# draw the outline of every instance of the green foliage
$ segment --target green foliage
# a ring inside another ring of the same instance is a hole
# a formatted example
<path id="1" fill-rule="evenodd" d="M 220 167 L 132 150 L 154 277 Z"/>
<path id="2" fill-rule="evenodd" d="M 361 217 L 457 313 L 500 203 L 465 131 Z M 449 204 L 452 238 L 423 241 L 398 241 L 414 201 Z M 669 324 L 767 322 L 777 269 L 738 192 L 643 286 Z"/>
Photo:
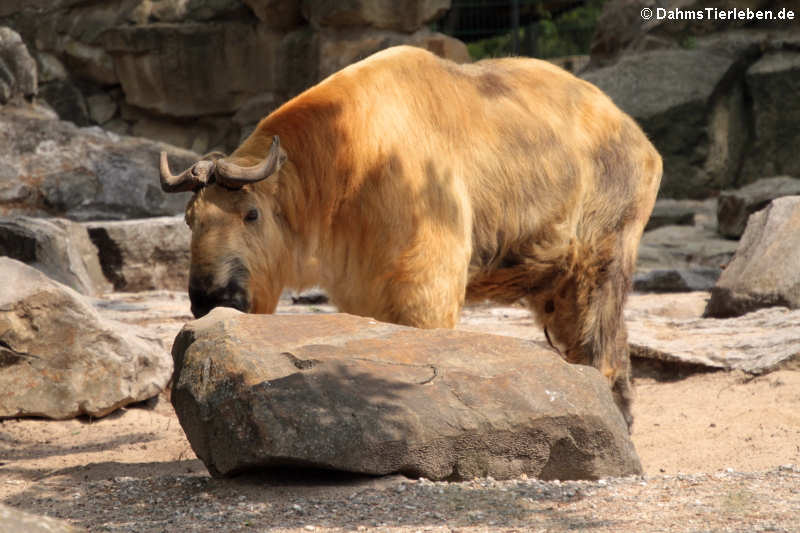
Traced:
<path id="1" fill-rule="evenodd" d="M 537 21 L 518 30 L 518 54 L 534 57 L 547 58 L 588 53 L 597 19 L 602 11 L 604 0 L 588 0 L 585 4 L 554 17 L 547 11 L 541 8 L 541 3 L 537 1 L 536 8 L 541 18 Z M 513 55 L 512 31 L 501 35 L 468 43 L 468 49 L 473 59 L 477 60 L 489 57 L 500 57 Z"/>

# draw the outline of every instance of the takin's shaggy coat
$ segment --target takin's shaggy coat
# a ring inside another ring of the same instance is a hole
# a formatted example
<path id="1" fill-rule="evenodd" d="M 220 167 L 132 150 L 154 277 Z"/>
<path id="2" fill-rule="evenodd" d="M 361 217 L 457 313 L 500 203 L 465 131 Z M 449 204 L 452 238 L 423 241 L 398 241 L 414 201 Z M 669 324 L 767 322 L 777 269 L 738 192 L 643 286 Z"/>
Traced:
<path id="1" fill-rule="evenodd" d="M 638 243 L 654 204 L 663 169 L 660 156 L 637 125 L 597 88 L 546 62 L 527 58 L 505 58 L 458 66 L 420 49 L 401 46 L 382 51 L 327 78 L 269 114 L 230 157 L 201 161 L 179 176 L 172 176 L 162 161 L 162 186 L 167 190 L 196 190 L 185 217 L 192 230 L 190 292 L 194 313 L 200 316 L 216 305 L 230 305 L 249 312 L 274 312 L 282 288 L 320 284 L 342 311 L 421 328 L 454 327 L 465 300 L 524 301 L 569 362 L 594 365 L 608 378 L 617 402 L 630 424 L 629 355 L 622 310 L 635 266 Z"/>

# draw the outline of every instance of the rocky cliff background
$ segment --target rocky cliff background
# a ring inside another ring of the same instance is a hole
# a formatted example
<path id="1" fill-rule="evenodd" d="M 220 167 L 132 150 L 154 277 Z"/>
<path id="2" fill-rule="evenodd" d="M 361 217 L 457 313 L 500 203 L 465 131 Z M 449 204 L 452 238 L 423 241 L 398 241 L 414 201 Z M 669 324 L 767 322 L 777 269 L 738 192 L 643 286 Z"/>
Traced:
<path id="1" fill-rule="evenodd" d="M 449 9 L 449 0 L 346 2 L 283 0 L 58 0 L 54 1 L 5 1 L 0 7 L 0 25 L 12 28 L 21 35 L 38 67 L 38 100 L 50 106 L 60 117 L 79 126 L 98 125 L 111 132 L 159 140 L 201 153 L 216 149 L 231 151 L 261 118 L 294 95 L 341 68 L 380 49 L 403 43 L 418 45 L 460 62 L 470 59 L 463 43 L 428 29 L 425 25 Z"/>

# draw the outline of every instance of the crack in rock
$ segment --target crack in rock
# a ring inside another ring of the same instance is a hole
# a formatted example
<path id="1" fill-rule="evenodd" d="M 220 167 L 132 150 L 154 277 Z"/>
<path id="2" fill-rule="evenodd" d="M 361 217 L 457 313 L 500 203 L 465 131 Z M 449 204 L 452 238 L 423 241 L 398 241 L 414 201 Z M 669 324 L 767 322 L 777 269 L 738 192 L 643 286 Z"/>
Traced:
<path id="1" fill-rule="evenodd" d="M 42 358 L 36 355 L 24 352 L 17 351 L 6 342 L 0 339 L 0 368 L 10 367 L 18 363 L 22 360 L 37 359 L 41 360 Z"/>

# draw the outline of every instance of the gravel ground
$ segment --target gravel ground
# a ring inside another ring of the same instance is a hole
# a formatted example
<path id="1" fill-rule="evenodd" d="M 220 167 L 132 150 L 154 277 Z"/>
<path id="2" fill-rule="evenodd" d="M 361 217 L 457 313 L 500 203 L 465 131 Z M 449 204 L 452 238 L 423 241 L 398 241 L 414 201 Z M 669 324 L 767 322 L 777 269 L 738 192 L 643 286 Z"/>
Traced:
<path id="1" fill-rule="evenodd" d="M 483 479 L 459 483 L 413 481 L 398 477 L 374 479 L 319 473 L 281 475 L 222 480 L 195 475 L 181 475 L 142 479 L 127 477 L 71 484 L 62 479 L 52 479 L 43 485 L 53 484 L 59 496 L 38 497 L 34 492 L 25 494 L 26 502 L 10 500 L 6 503 L 37 513 L 60 517 L 92 531 L 124 532 L 301 531 L 490 531 L 695 532 L 791 532 L 800 531 L 800 468 L 789 465 L 765 473 L 747 473 L 725 471 L 712 474 L 642 477 L 572 482 L 545 482 L 525 478 L 507 481 Z"/>
<path id="2" fill-rule="evenodd" d="M 437 483 L 394 476 L 376 478 L 314 471 L 281 471 L 229 479 L 211 479 L 189 446 L 166 396 L 141 408 L 128 407 L 100 420 L 80 419 L 57 421 L 26 419 L 0 421 L 0 503 L 31 513 L 56 517 L 92 532 L 363 531 L 414 531 L 653 532 L 800 532 L 800 448 L 800 372 L 795 368 L 757 377 L 721 372 L 666 376 L 644 376 L 636 379 L 634 441 L 647 474 L 642 477 L 575 482 L 547 482 L 524 478 L 506 481 L 483 479 L 460 483 Z M 163 292 L 141 295 L 123 295 L 102 305 L 110 316 L 147 327 L 167 347 L 186 317 L 186 296 Z M 521 309 L 474 308 L 466 311 L 461 328 L 505 333 L 526 338 L 541 334 Z M 628 308 L 667 316 L 701 313 L 705 298 L 704 294 L 634 297 Z M 327 312 L 328 306 L 316 305 L 304 312 Z"/>

